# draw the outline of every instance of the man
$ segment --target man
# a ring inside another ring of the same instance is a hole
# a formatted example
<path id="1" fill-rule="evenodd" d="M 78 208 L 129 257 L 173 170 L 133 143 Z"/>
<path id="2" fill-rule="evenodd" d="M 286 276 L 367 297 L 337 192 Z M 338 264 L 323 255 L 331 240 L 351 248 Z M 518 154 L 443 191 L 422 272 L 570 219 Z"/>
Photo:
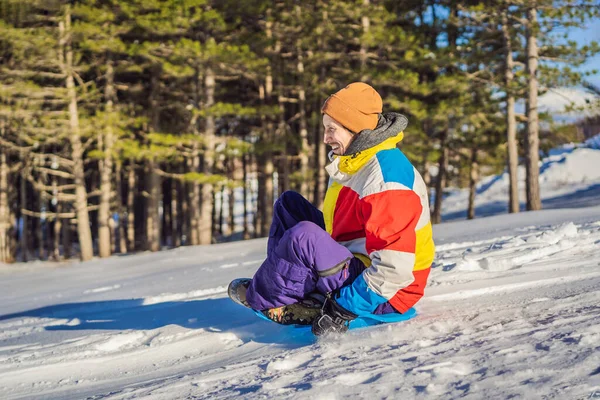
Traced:
<path id="1" fill-rule="evenodd" d="M 434 254 L 427 190 L 420 175 L 396 145 L 402 138 L 408 120 L 398 113 L 382 113 L 382 98 L 369 84 L 357 82 L 351 84 L 329 97 L 323 105 L 324 143 L 331 147 L 330 158 L 334 161 L 325 168 L 331 177 L 322 213 L 296 192 L 286 192 L 277 200 L 267 248 L 267 257 L 248 286 L 246 296 L 249 305 L 279 323 L 312 324 L 313 333 L 319 335 L 329 332 L 345 332 L 349 322 L 358 317 L 407 312 L 423 295 Z"/>

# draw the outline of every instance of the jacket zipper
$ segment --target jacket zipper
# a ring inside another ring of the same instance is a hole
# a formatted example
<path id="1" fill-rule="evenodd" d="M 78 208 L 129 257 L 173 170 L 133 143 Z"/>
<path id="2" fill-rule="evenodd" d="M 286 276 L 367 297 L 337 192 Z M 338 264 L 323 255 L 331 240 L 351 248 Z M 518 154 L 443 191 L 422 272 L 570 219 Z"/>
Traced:
<path id="1" fill-rule="evenodd" d="M 348 263 L 352 258 L 351 256 L 333 267 L 323 271 L 318 271 L 318 275 L 321 277 L 327 277 L 333 275 L 337 273 L 346 267 Z"/>

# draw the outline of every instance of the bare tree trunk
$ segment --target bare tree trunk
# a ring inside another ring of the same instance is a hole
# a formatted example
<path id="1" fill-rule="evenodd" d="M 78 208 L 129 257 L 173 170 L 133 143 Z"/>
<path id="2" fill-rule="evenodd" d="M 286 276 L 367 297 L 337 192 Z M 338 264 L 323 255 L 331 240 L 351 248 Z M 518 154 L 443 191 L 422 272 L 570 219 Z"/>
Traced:
<path id="1" fill-rule="evenodd" d="M 254 213 L 253 224 L 253 238 L 259 237 L 261 224 L 261 213 L 259 204 L 260 200 L 259 199 L 261 195 L 261 189 L 264 190 L 264 186 L 258 178 L 259 176 L 259 162 L 257 156 L 253 155 L 251 158 L 251 171 L 253 171 L 253 175 L 257 184 L 257 194 L 255 198 L 251 191 L 251 196 L 252 209 Z"/>
<path id="2" fill-rule="evenodd" d="M 162 180 L 156 171 L 157 167 L 157 162 L 152 155 L 146 164 L 147 170 L 146 188 L 147 193 L 146 234 L 147 245 L 146 249 L 154 252 L 160 250 L 160 217 L 159 206 Z M 159 122 L 158 96 L 159 76 L 159 67 L 156 67 L 151 74 L 150 106 L 151 128 L 154 132 L 160 131 Z"/>
<path id="3" fill-rule="evenodd" d="M 423 172 L 422 174 L 425 185 L 429 188 L 431 184 L 431 176 L 430 169 L 431 163 L 427 158 L 428 154 L 426 154 L 423 168 Z"/>
<path id="4" fill-rule="evenodd" d="M 360 80 L 365 82 L 369 80 L 367 65 L 367 47 L 364 40 L 361 40 L 360 49 L 360 66 L 361 76 Z M 364 35 L 368 34 L 370 30 L 370 20 L 367 12 L 365 11 L 362 16 L 361 19 L 363 34 Z M 363 0 L 363 5 L 366 9 L 370 4 L 370 0 Z"/>
<path id="5" fill-rule="evenodd" d="M 300 145 L 299 154 L 301 179 L 300 184 L 300 192 L 305 198 L 309 199 L 309 188 L 308 184 L 309 180 L 309 153 L 308 128 L 306 109 L 306 101 L 304 69 L 304 56 L 300 38 L 298 39 L 296 44 L 298 61 L 297 64 L 297 70 L 299 78 L 299 85 L 298 89 L 299 97 L 299 113 Z M 300 19 L 301 13 L 301 7 L 296 5 L 296 10 L 298 15 L 298 19 Z"/>
<path id="6" fill-rule="evenodd" d="M 87 203 L 87 193 L 85 185 L 85 181 L 83 159 L 83 152 L 78 115 L 78 109 L 76 93 L 73 74 L 73 54 L 71 46 L 71 21 L 70 6 L 66 5 L 65 21 L 60 21 L 59 26 L 60 30 L 61 58 L 60 62 L 63 72 L 66 76 L 66 85 L 69 102 L 70 130 L 70 139 L 72 150 L 73 170 L 75 189 L 75 205 L 77 220 L 77 227 L 81 256 L 82 261 L 92 260 L 93 254 L 92 238 Z M 65 55 L 65 61 L 63 61 L 62 53 Z"/>
<path id="7" fill-rule="evenodd" d="M 180 241 L 181 245 L 189 245 L 189 239 L 190 235 L 189 230 L 189 222 L 191 218 L 190 215 L 189 208 L 190 198 L 188 190 L 183 189 L 187 187 L 183 181 L 180 185 L 181 190 L 179 194 L 180 195 L 179 200 L 181 204 L 180 209 L 181 211 L 180 216 L 178 221 L 180 233 Z"/>
<path id="8" fill-rule="evenodd" d="M 508 5 L 504 5 L 502 13 L 502 26 L 504 42 L 505 58 L 505 68 L 506 104 L 507 110 L 506 114 L 507 134 L 507 157 L 509 180 L 509 213 L 519 213 L 518 173 L 517 127 L 515 109 L 515 98 L 511 87 L 514 76 L 513 72 L 514 64 L 512 54 L 511 36 L 510 35 L 508 19 Z"/>
<path id="9" fill-rule="evenodd" d="M 119 223 L 118 227 L 119 245 L 119 252 L 123 254 L 127 253 L 127 247 L 124 218 L 125 213 L 122 195 L 122 162 L 118 161 L 116 164 L 116 171 L 115 169 L 116 180 L 115 184 L 116 188 L 116 196 L 118 215 L 118 219 Z"/>
<path id="10" fill-rule="evenodd" d="M 189 244 L 194 245 L 200 244 L 202 214 L 201 216 L 201 185 L 197 182 L 190 182 L 191 190 L 189 208 L 190 216 L 189 220 L 190 226 L 189 236 L 190 234 Z M 195 70 L 194 89 L 194 93 L 193 94 L 195 106 L 199 109 L 200 99 L 201 83 L 200 70 Z M 192 172 L 200 172 L 200 160 L 199 147 L 198 143 L 194 143 L 192 149 L 191 168 Z M 192 130 L 195 134 L 199 135 L 197 124 L 197 114 L 194 114 L 190 123 Z"/>
<path id="11" fill-rule="evenodd" d="M 29 220 L 27 216 L 21 211 L 21 221 L 22 227 L 20 239 L 21 260 L 24 262 L 27 262 L 29 258 Z M 23 168 L 20 178 L 20 202 L 21 210 L 28 208 L 27 201 L 26 181 L 25 174 L 25 168 Z"/>
<path id="12" fill-rule="evenodd" d="M 171 185 L 172 179 L 166 180 L 168 181 L 163 180 L 162 187 L 162 204 L 161 231 L 161 242 L 168 247 L 172 247 L 171 216 Z"/>
<path id="13" fill-rule="evenodd" d="M 191 188 L 189 208 L 190 216 L 189 220 L 190 226 L 190 243 L 188 244 L 195 245 L 200 244 L 201 228 L 201 224 L 202 219 L 201 212 L 201 185 L 196 182 L 191 182 Z M 198 172 L 200 167 L 200 157 L 198 153 L 197 144 L 194 144 L 194 148 L 192 151 L 195 153 L 192 158 L 192 172 Z"/>
<path id="14" fill-rule="evenodd" d="M 234 187 L 230 187 L 228 191 L 229 196 L 228 197 L 228 218 L 229 234 L 230 236 L 234 234 L 235 230 L 235 217 L 234 213 L 235 193 L 235 189 Z"/>
<path id="15" fill-rule="evenodd" d="M 38 251 L 38 257 L 40 260 L 44 260 L 47 258 L 46 255 L 44 239 L 44 231 L 47 224 L 47 219 L 43 223 L 41 218 L 37 218 L 35 221 L 37 226 L 35 228 Z M 40 213 L 46 209 L 45 201 L 45 197 L 44 193 L 41 193 L 38 199 L 38 205 Z"/>
<path id="16" fill-rule="evenodd" d="M 110 243 L 111 253 L 114 253 L 113 254 L 117 252 L 116 233 L 116 224 L 114 219 L 114 215 L 111 213 L 109 216 L 108 222 L 110 239 Z"/>
<path id="17" fill-rule="evenodd" d="M 470 219 L 475 219 L 475 205 L 476 185 L 478 181 L 479 177 L 479 170 L 477 148 L 473 147 L 471 151 L 470 180 L 469 181 L 469 196 L 467 218 Z"/>
<path id="18" fill-rule="evenodd" d="M 100 164 L 100 172 L 101 176 L 100 189 L 101 191 L 98 215 L 98 245 L 99 257 L 103 258 L 111 255 L 111 237 L 109 224 L 110 214 L 110 204 L 112 191 L 111 180 L 113 161 L 112 157 L 113 141 L 113 109 L 114 87 L 114 73 L 112 60 L 109 57 L 106 64 L 107 68 L 106 74 L 105 101 L 106 122 L 103 141 L 104 145 L 104 156 Z"/>
<path id="19" fill-rule="evenodd" d="M 136 187 L 136 178 L 134 166 L 134 161 L 130 160 L 128 171 L 128 181 L 127 204 L 127 231 L 128 251 L 131 252 L 135 251 L 135 217 L 134 202 Z"/>
<path id="20" fill-rule="evenodd" d="M 542 208 L 540 195 L 539 180 L 539 131 L 538 108 L 538 82 L 537 77 L 538 59 L 537 34 L 538 30 L 537 17 L 537 8 L 535 6 L 528 9 L 527 56 L 528 93 L 527 108 L 527 155 L 526 159 L 527 167 L 526 191 L 527 195 L 527 210 L 539 210 Z"/>
<path id="21" fill-rule="evenodd" d="M 12 252 L 12 248 L 11 237 L 13 229 L 8 196 L 8 173 L 7 158 L 5 153 L 3 150 L 0 154 L 0 262 L 7 263 L 11 263 L 15 261 Z"/>
<path id="22" fill-rule="evenodd" d="M 159 207 L 159 201 L 161 180 L 159 176 L 156 172 L 156 163 L 153 159 L 147 162 L 147 177 L 146 184 L 148 195 L 146 222 L 147 250 L 154 252 L 160 250 Z"/>
<path id="23" fill-rule="evenodd" d="M 225 205 L 224 201 L 225 191 L 225 185 L 221 185 L 220 190 L 219 212 L 218 217 L 218 232 L 220 237 L 222 238 L 224 234 L 224 228 L 223 230 L 224 222 L 224 211 Z"/>
<path id="24" fill-rule="evenodd" d="M 265 163 L 260 168 L 259 174 L 262 175 L 259 185 L 262 180 L 263 186 L 263 196 L 259 196 L 258 202 L 259 201 L 261 212 L 261 219 L 260 236 L 267 236 L 269 232 L 273 210 L 273 195 L 274 191 L 273 182 L 273 174 L 274 170 L 273 161 L 270 154 L 268 154 L 263 161 Z"/>
<path id="25" fill-rule="evenodd" d="M 243 183 L 243 239 L 246 240 L 250 238 L 248 222 L 248 208 L 247 204 L 248 200 L 248 155 L 246 154 L 242 154 L 242 167 L 243 175 L 242 179 Z"/>
<path id="26" fill-rule="evenodd" d="M 434 210 L 431 219 L 433 224 L 441 223 L 441 211 L 443 195 L 443 191 L 446 185 L 446 173 L 448 166 L 448 149 L 446 145 L 447 132 L 443 132 L 440 145 L 441 151 L 440 157 L 438 163 L 438 173 L 436 178 Z"/>
<path id="27" fill-rule="evenodd" d="M 199 229 L 199 244 L 208 244 L 212 243 L 212 233 L 213 229 L 211 216 L 213 213 L 213 184 L 209 183 L 202 184 L 201 209 L 201 214 Z M 215 118 L 209 110 L 206 117 L 205 135 L 204 133 L 206 149 L 204 155 L 204 173 L 210 175 L 214 172 L 215 126 Z M 210 67 L 206 69 L 204 82 L 205 90 L 205 106 L 207 110 L 215 104 L 215 88 L 216 84 L 214 71 Z"/>
<path id="28" fill-rule="evenodd" d="M 317 154 L 315 168 L 315 186 L 314 191 L 315 191 L 313 204 L 318 208 L 322 209 L 328 182 L 327 174 L 325 167 L 327 164 L 327 148 L 323 142 L 324 132 L 324 127 L 319 116 L 317 128 L 315 131 L 316 136 L 315 139 L 315 143 Z"/>
<path id="29" fill-rule="evenodd" d="M 234 216 L 235 210 L 235 188 L 232 184 L 229 191 L 228 205 L 229 207 L 228 213 L 229 217 L 230 235 L 233 235 L 235 232 L 235 214 Z M 232 182 L 237 180 L 236 172 L 236 158 L 232 156 L 230 160 L 230 173 Z"/>
<path id="30" fill-rule="evenodd" d="M 427 188 L 429 188 L 432 182 L 430 170 L 431 163 L 429 159 L 430 148 L 426 146 L 424 150 L 423 159 L 422 174 L 423 180 Z M 422 124 L 422 128 L 426 135 L 430 135 L 429 122 L 425 119 Z"/>
<path id="31" fill-rule="evenodd" d="M 179 186 L 183 184 L 178 181 L 172 180 L 171 185 L 171 206 L 170 204 L 171 211 L 171 222 L 172 242 L 173 246 L 177 247 L 181 246 L 181 233 L 179 227 L 179 213 L 178 211 L 179 203 L 178 199 L 179 195 L 178 185 Z"/>
<path id="32" fill-rule="evenodd" d="M 258 161 L 258 169 L 259 191 L 258 198 L 260 213 L 260 225 L 259 236 L 267 236 L 269 232 L 273 211 L 273 174 L 274 170 L 272 150 L 269 148 L 270 142 L 273 138 L 273 123 L 268 117 L 263 119 L 263 142 L 266 145 Z M 273 76 L 271 64 L 267 65 L 267 71 L 264 88 L 260 94 L 261 99 L 265 105 L 272 105 L 273 87 Z M 270 41 L 273 37 L 273 23 L 267 18 L 266 27 L 266 36 Z M 267 9 L 267 15 L 271 15 L 271 10 Z M 269 46 L 269 52 L 273 48 Z"/>
<path id="33" fill-rule="evenodd" d="M 47 259 L 50 260 L 54 260 L 54 247 L 53 234 L 54 232 L 53 227 L 56 220 L 52 218 L 47 218 L 45 222 L 45 235 L 44 239 L 45 241 L 44 246 L 46 247 Z M 51 206 L 51 200 L 48 204 L 47 212 L 50 213 L 54 211 Z"/>
<path id="34" fill-rule="evenodd" d="M 327 174 L 325 168 L 327 161 L 327 152 L 325 144 L 323 143 L 324 133 L 324 128 L 319 114 L 317 121 L 317 125 L 315 141 L 317 155 L 315 169 L 315 177 L 316 179 L 314 200 L 313 203 L 317 208 L 322 209 L 327 186 Z M 324 81 L 326 74 L 325 67 L 322 65 L 319 76 L 320 81 Z M 318 43 L 319 49 L 324 49 L 323 38 L 319 36 Z M 320 111 L 324 99 L 319 99 L 316 109 Z M 328 20 L 328 13 L 324 10 L 323 15 L 324 20 Z"/>
<path id="35" fill-rule="evenodd" d="M 277 197 L 282 193 L 291 189 L 290 178 L 291 171 L 290 170 L 290 164 L 293 160 L 287 154 L 283 154 L 280 159 L 281 164 L 282 162 L 281 168 L 282 172 L 279 176 L 281 182 L 278 188 L 278 192 L 276 196 Z"/>
<path id="36" fill-rule="evenodd" d="M 286 135 L 287 135 L 287 130 L 285 118 L 285 105 L 283 99 L 284 91 L 283 84 L 284 78 L 283 61 L 282 57 L 279 57 L 279 78 L 277 86 L 278 93 L 277 100 L 279 111 L 279 118 L 275 140 L 284 142 L 284 149 L 279 158 L 279 165 L 277 170 L 279 179 L 277 190 L 273 197 L 277 198 L 282 193 L 290 189 L 290 158 L 288 155 Z M 276 46 L 276 51 L 281 52 L 281 45 L 278 39 Z"/>
<path id="37" fill-rule="evenodd" d="M 71 258 L 72 250 L 71 245 L 72 247 L 72 242 L 71 238 L 72 238 L 71 232 L 72 228 L 70 219 L 65 219 L 62 224 L 62 230 L 63 252 L 63 257 L 66 261 Z"/>
<path id="38" fill-rule="evenodd" d="M 272 213 L 273 201 L 273 174 L 274 168 L 272 154 L 269 145 L 272 137 L 273 123 L 267 120 L 268 117 L 263 117 L 262 120 L 263 133 L 262 142 L 264 146 L 261 153 L 257 156 L 258 202 L 258 211 L 259 217 L 256 231 L 256 236 L 267 236 L 269 231 Z M 266 80 L 264 88 L 261 85 L 260 97 L 264 104 L 270 104 L 270 100 L 273 88 L 271 70 L 270 66 L 268 66 Z"/>
<path id="39" fill-rule="evenodd" d="M 62 223 L 63 223 L 62 219 L 57 217 L 54 222 L 53 231 L 53 256 L 54 260 L 58 261 L 61 259 L 60 252 L 60 241 L 62 229 Z M 58 202 L 56 208 L 56 214 L 60 214 L 63 209 L 63 204 L 60 202 Z"/>
<path id="40" fill-rule="evenodd" d="M 220 227 L 218 218 L 219 216 L 219 211 L 221 206 L 220 203 L 217 203 L 217 193 L 218 187 L 214 186 L 213 185 L 212 202 L 213 205 L 211 214 L 213 231 L 212 236 L 212 241 L 216 243 L 217 241 L 217 237 L 220 233 Z M 216 207 L 219 206 L 219 208 Z"/>

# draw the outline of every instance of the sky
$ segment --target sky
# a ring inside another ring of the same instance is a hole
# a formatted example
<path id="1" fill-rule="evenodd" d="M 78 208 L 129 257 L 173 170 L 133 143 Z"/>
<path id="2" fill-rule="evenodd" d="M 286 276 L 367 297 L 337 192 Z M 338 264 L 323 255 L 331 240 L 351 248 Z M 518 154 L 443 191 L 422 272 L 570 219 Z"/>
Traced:
<path id="1" fill-rule="evenodd" d="M 570 33 L 570 39 L 577 41 L 580 45 L 588 44 L 593 41 L 600 42 L 600 17 L 588 22 L 586 29 L 573 29 Z M 589 82 L 593 83 L 596 86 L 600 87 L 600 53 L 587 61 L 582 67 L 582 69 L 597 69 L 598 73 L 587 78 Z"/>

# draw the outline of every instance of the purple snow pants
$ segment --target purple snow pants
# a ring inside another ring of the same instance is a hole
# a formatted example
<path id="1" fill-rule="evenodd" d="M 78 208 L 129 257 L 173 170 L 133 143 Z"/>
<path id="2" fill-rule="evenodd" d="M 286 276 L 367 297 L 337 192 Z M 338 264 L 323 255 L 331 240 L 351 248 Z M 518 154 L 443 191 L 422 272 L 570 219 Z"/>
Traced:
<path id="1" fill-rule="evenodd" d="M 260 310 L 296 303 L 312 292 L 318 292 L 324 295 L 352 283 L 365 269 L 363 263 L 346 248 L 335 241 L 326 231 L 322 212 L 316 208 L 298 193 L 286 190 L 277 200 L 274 206 L 274 213 L 267 245 L 267 257 L 254 276 L 247 292 L 247 300 L 253 309 Z M 396 312 L 387 301 L 375 310 L 376 314 Z"/>

